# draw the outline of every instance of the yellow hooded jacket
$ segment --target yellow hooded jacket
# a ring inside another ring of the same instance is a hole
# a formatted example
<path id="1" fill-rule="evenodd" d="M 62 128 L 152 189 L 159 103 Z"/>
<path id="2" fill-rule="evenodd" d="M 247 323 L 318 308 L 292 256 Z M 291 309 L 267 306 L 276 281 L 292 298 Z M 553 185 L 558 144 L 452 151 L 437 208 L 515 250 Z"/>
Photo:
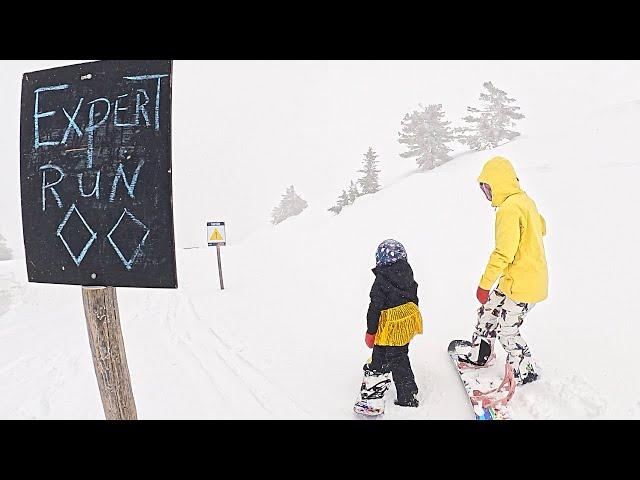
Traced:
<path id="1" fill-rule="evenodd" d="M 497 207 L 495 229 L 495 246 L 479 285 L 481 289 L 489 290 L 501 274 L 498 288 L 511 299 L 517 302 L 535 303 L 544 300 L 548 293 L 548 273 L 542 237 L 546 234 L 546 222 L 539 213 L 533 200 L 521 189 L 514 168 L 506 158 L 494 157 L 486 163 L 478 179 L 479 182 L 489 184 L 492 192 L 492 206 Z"/>

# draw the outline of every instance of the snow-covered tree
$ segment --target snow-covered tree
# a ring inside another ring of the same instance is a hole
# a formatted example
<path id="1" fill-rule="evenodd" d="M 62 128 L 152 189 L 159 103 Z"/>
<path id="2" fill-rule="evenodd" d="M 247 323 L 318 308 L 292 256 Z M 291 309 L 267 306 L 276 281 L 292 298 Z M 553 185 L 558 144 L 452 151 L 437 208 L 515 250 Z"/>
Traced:
<path id="1" fill-rule="evenodd" d="M 343 190 L 341 195 L 339 197 L 335 206 L 329 208 L 328 211 L 330 211 L 336 214 L 339 214 L 344 207 L 353 203 L 349 201 L 349 196 L 346 190 Z"/>
<path id="2" fill-rule="evenodd" d="M 444 114 L 441 104 L 434 104 L 424 107 L 419 103 L 420 109 L 405 115 L 401 123 L 403 132 L 399 132 L 399 143 L 406 145 L 409 150 L 399 155 L 404 158 L 416 157 L 417 164 L 424 169 L 432 169 L 451 159 L 449 153 L 452 149 L 446 145 L 455 139 L 454 132 L 449 126 L 451 122 L 444 120 Z"/>
<path id="3" fill-rule="evenodd" d="M 8 260 L 12 258 L 12 253 L 8 246 L 6 245 L 6 241 L 4 237 L 0 233 L 0 260 Z"/>
<path id="4" fill-rule="evenodd" d="M 343 189 L 342 193 L 339 198 L 338 201 L 337 205 L 341 207 L 342 208 L 346 206 L 351 205 L 352 202 L 350 201 L 349 196 L 346 190 Z"/>
<path id="5" fill-rule="evenodd" d="M 361 195 L 357 188 L 357 185 L 352 181 L 351 180 L 350 185 L 348 192 L 348 197 L 350 205 L 351 204 L 355 202 L 356 198 L 360 196 Z"/>
<path id="6" fill-rule="evenodd" d="M 471 114 L 462 119 L 470 125 L 455 130 L 460 135 L 456 138 L 462 143 L 477 151 L 494 148 L 505 140 L 510 141 L 521 134 L 508 128 L 516 126 L 515 120 L 519 120 L 525 117 L 522 113 L 518 113 L 519 107 L 510 104 L 515 103 L 515 99 L 507 97 L 507 93 L 497 88 L 490 82 L 484 82 L 483 87 L 488 91 L 480 94 L 481 108 L 467 107 L 467 111 Z"/>
<path id="7" fill-rule="evenodd" d="M 287 188 L 287 189 L 280 202 L 272 211 L 272 222 L 274 225 L 279 223 L 292 216 L 300 214 L 309 204 L 299 196 L 295 191 L 293 185 Z"/>
<path id="8" fill-rule="evenodd" d="M 332 212 L 337 215 L 338 214 L 341 212 L 342 208 L 337 205 L 336 205 L 326 209 L 331 212 Z"/>
<path id="9" fill-rule="evenodd" d="M 351 180 L 348 188 L 343 190 L 336 204 L 327 210 L 336 214 L 340 213 L 344 207 L 353 204 L 357 198 L 365 194 L 373 193 L 377 192 L 380 188 L 378 180 L 378 173 L 381 171 L 377 169 L 377 155 L 370 146 L 365 156 L 364 163 L 362 169 L 357 171 L 366 174 L 356 181 Z M 357 187 L 361 185 L 361 190 Z"/>
<path id="10" fill-rule="evenodd" d="M 380 190 L 379 179 L 378 175 L 381 171 L 377 169 L 377 158 L 378 156 L 370 146 L 364 157 L 363 166 L 358 172 L 364 173 L 364 176 L 358 180 L 358 183 L 361 187 L 361 195 L 375 193 Z"/>

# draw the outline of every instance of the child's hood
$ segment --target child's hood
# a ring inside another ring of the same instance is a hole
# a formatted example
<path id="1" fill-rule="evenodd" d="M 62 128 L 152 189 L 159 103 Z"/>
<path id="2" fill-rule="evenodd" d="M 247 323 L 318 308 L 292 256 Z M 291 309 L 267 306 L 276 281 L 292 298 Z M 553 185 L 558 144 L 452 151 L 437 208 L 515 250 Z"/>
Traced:
<path id="1" fill-rule="evenodd" d="M 415 287 L 416 283 L 414 279 L 412 268 L 406 260 L 400 260 L 390 265 L 381 267 L 379 266 L 372 269 L 377 278 L 381 280 L 387 285 L 404 292 L 411 292 Z"/>

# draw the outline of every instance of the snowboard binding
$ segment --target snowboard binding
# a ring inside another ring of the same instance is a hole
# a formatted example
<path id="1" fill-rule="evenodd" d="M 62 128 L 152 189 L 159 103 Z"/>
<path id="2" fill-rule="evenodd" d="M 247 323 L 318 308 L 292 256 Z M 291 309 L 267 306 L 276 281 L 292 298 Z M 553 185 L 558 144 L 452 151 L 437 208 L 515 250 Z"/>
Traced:
<path id="1" fill-rule="evenodd" d="M 390 374 L 384 373 L 369 369 L 367 364 L 364 368 L 364 376 L 360 392 L 360 400 L 354 406 L 354 412 L 360 414 L 368 416 L 377 416 L 384 413 L 385 405 L 384 397 L 389 387 L 391 381 Z"/>
<path id="2" fill-rule="evenodd" d="M 473 390 L 472 394 L 470 398 L 475 410 L 477 405 L 484 410 L 491 408 L 496 409 L 506 406 L 506 405 L 515 393 L 516 383 L 513 370 L 511 366 L 508 362 L 505 362 L 505 375 L 499 387 L 483 392 L 479 390 Z"/>
<path id="3" fill-rule="evenodd" d="M 481 363 L 474 362 L 467 357 L 469 356 L 462 356 L 458 357 L 458 368 L 462 370 L 469 369 L 477 369 L 489 367 L 493 365 L 495 361 L 496 357 L 495 353 L 491 353 L 491 354 L 485 363 L 479 364 Z"/>
<path id="4" fill-rule="evenodd" d="M 506 362 L 503 379 L 493 377 L 496 373 L 483 370 L 495 363 L 495 355 L 491 355 L 491 352 L 481 349 L 481 361 L 486 359 L 481 366 L 479 362 L 468 361 L 472 348 L 472 343 L 466 340 L 452 340 L 449 345 L 448 352 L 455 368 L 461 379 L 472 406 L 477 420 L 508 420 L 511 416 L 508 403 L 514 394 L 517 382 L 512 366 Z M 501 382 L 497 388 L 492 388 L 497 382 Z M 490 388 L 484 391 L 479 388 Z"/>
<path id="5" fill-rule="evenodd" d="M 361 387 L 361 399 L 365 400 L 382 399 L 384 396 L 388 388 L 391 381 L 388 374 L 382 373 L 365 368 L 363 381 Z"/>

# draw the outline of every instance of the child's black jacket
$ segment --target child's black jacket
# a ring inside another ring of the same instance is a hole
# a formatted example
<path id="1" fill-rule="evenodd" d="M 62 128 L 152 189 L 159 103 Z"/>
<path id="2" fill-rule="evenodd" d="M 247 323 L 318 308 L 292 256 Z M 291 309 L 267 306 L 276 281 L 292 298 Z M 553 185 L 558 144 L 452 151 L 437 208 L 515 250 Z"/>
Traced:
<path id="1" fill-rule="evenodd" d="M 367 333 L 371 334 L 375 334 L 377 330 L 381 311 L 407 303 L 412 302 L 418 305 L 418 300 L 417 291 L 418 285 L 413 276 L 413 272 L 411 267 L 407 261 L 403 259 L 387 266 L 380 266 L 376 267 L 372 270 L 376 277 L 371 289 L 370 296 L 370 303 L 367 315 Z"/>

